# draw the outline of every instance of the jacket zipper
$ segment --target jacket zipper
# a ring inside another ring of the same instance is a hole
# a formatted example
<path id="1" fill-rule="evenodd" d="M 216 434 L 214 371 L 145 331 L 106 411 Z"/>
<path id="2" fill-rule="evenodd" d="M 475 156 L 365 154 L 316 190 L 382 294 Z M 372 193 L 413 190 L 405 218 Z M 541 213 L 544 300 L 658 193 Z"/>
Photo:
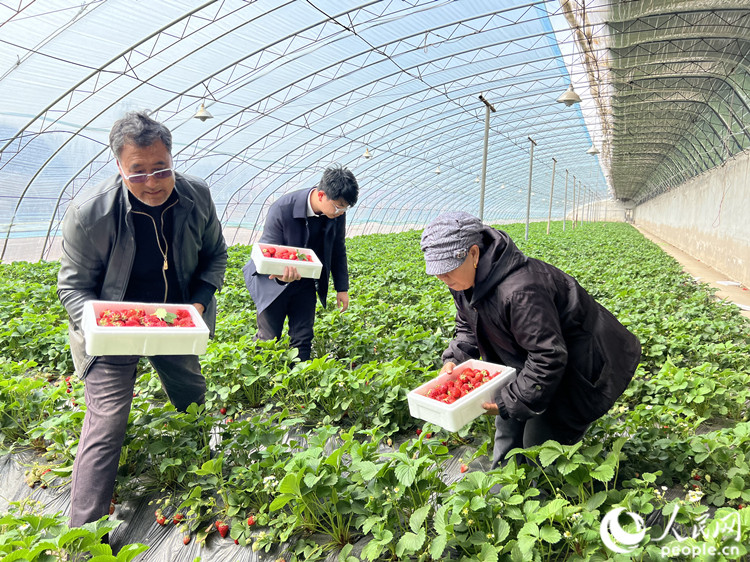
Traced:
<path id="1" fill-rule="evenodd" d="M 162 211 L 160 219 L 161 225 L 161 229 L 157 228 L 156 222 L 153 217 L 149 214 L 141 211 L 133 210 L 132 213 L 140 214 L 149 217 L 152 221 L 154 227 L 158 248 L 164 259 L 162 273 L 165 288 L 164 297 L 162 302 L 167 302 L 168 292 L 168 283 L 166 273 L 167 268 L 168 270 L 168 243 L 165 235 L 164 234 L 164 214 L 179 202 L 176 201 Z M 165 247 L 162 251 L 161 238 L 165 239 L 164 240 Z"/>

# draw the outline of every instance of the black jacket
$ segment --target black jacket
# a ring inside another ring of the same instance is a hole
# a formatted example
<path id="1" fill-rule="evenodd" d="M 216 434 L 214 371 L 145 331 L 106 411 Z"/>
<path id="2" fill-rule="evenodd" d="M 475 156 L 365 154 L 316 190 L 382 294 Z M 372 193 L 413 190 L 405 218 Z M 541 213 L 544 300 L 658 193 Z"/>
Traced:
<path id="1" fill-rule="evenodd" d="M 523 255 L 505 232 L 486 227 L 483 234 L 483 249 L 478 264 L 474 286 L 469 299 L 463 291 L 452 291 L 457 309 L 455 338 L 443 354 L 443 361 L 458 363 L 481 356 L 484 360 L 514 367 L 517 372 L 516 378 L 497 392 L 494 398 L 503 417 L 524 420 L 548 410 L 573 425 L 585 425 L 597 419 L 607 412 L 628 385 L 640 359 L 640 342 L 611 313 L 593 299 L 574 278 L 551 265 Z"/>
<path id="2" fill-rule="evenodd" d="M 94 358 L 85 354 L 85 346 L 82 322 L 84 303 L 93 299 L 119 301 L 125 296 L 136 252 L 132 211 L 127 188 L 117 174 L 109 178 L 97 186 L 92 193 L 86 193 L 69 205 L 62 222 L 63 250 L 58 278 L 57 293 L 69 316 L 70 346 L 76 368 L 80 376 L 85 376 Z M 173 253 L 182 304 L 196 302 L 193 290 L 203 283 L 208 283 L 218 290 L 222 288 L 227 262 L 227 247 L 209 188 L 202 179 L 175 173 L 175 188 L 180 200 L 174 210 Z M 213 335 L 216 316 L 216 300 L 214 296 L 203 313 L 203 317 Z"/>

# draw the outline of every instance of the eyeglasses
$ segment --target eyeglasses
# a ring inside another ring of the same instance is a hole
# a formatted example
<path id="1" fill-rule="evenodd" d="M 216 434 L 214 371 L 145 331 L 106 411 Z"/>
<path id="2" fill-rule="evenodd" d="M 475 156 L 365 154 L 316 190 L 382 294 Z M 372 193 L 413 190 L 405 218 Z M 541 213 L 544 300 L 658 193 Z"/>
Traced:
<path id="1" fill-rule="evenodd" d="M 152 173 L 148 174 L 143 173 L 139 174 L 135 174 L 128 176 L 123 174 L 122 177 L 132 183 L 145 183 L 149 177 L 154 177 L 154 179 L 163 179 L 171 177 L 173 174 L 173 168 L 165 168 L 167 169 L 158 170 Z"/>
<path id="2" fill-rule="evenodd" d="M 340 214 L 345 212 L 351 208 L 351 206 L 349 205 L 342 207 L 337 206 L 335 203 L 331 202 L 334 209 L 335 214 Z"/>

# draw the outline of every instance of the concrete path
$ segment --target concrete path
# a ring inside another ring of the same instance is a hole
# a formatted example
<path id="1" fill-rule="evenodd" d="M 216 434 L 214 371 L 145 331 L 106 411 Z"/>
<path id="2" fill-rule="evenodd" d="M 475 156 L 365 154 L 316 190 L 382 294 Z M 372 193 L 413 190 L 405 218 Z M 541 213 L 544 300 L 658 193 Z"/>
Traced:
<path id="1" fill-rule="evenodd" d="M 724 275 L 676 247 L 636 225 L 637 229 L 647 238 L 655 243 L 667 253 L 674 257 L 683 267 L 684 271 L 700 282 L 708 284 L 717 289 L 716 297 L 735 304 L 742 310 L 741 314 L 750 320 L 750 290 L 746 287 Z"/>

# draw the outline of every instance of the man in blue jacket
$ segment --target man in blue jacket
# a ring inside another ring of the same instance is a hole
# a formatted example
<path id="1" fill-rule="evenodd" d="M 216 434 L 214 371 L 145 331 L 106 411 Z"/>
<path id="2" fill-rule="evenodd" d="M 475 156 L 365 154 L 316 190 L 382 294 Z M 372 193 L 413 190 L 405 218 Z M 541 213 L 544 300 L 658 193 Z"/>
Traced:
<path id="1" fill-rule="evenodd" d="M 144 112 L 131 112 L 114 124 L 110 133 L 110 145 L 117 160 L 118 172 L 72 202 L 67 210 L 62 223 L 63 251 L 58 278 L 57 293 L 69 316 L 70 347 L 77 373 L 85 380 L 86 411 L 72 474 L 71 507 L 71 526 L 80 526 L 108 514 L 131 406 L 139 357 L 126 355 L 90 356 L 86 354 L 82 317 L 85 302 L 91 300 L 142 302 L 187 303 L 195 306 L 213 333 L 216 315 L 215 292 L 222 287 L 227 261 L 227 250 L 220 222 L 208 187 L 203 180 L 178 173 L 173 169 L 171 132 L 164 125 L 152 119 Z M 175 407 L 183 412 L 192 403 L 203 404 L 207 385 L 197 355 L 156 355 L 149 358 Z"/>
<path id="2" fill-rule="evenodd" d="M 337 305 L 344 312 L 348 307 L 348 268 L 345 243 L 346 221 L 345 212 L 357 202 L 359 187 L 356 179 L 351 171 L 341 166 L 331 166 L 325 170 L 317 187 L 287 193 L 271 205 L 259 243 L 309 248 L 314 251 L 324 265 L 319 279 L 302 278 L 294 265 L 287 266 L 282 276 L 258 274 L 254 263 L 251 259 L 243 269 L 246 285 L 256 305 L 258 331 L 257 338 L 263 340 L 279 338 L 287 318 L 291 346 L 297 347 L 300 360 L 309 360 L 311 353 L 317 293 L 321 303 L 325 308 L 328 289 L 329 274 L 333 279 Z"/>

